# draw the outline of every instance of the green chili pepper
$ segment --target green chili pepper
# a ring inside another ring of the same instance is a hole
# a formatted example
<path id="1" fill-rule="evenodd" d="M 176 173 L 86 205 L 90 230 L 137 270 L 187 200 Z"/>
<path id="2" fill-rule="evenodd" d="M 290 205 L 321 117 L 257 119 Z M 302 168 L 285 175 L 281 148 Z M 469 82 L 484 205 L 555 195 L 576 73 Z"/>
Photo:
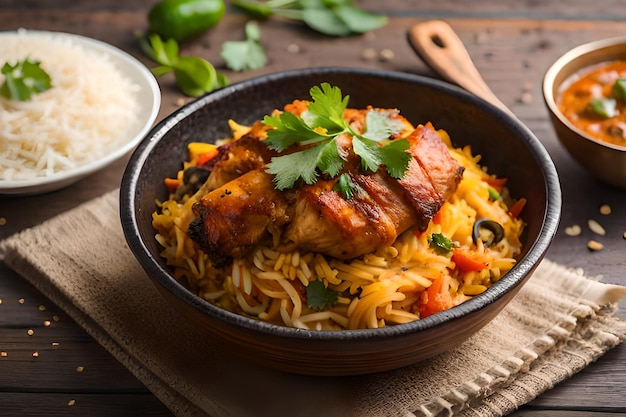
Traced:
<path id="1" fill-rule="evenodd" d="M 161 0 L 152 7 L 148 14 L 148 19 L 150 30 L 155 33 L 166 39 L 173 39 L 177 41 L 181 41 L 189 39 L 200 34 L 217 25 L 221 20 L 225 13 L 225 5 L 224 0 Z"/>

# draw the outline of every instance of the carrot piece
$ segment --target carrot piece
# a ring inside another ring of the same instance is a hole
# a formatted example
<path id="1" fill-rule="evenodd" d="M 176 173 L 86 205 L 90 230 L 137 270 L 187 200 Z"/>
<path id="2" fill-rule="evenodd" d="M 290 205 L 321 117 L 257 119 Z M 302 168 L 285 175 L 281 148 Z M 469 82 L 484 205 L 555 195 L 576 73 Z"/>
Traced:
<path id="1" fill-rule="evenodd" d="M 171 193 L 175 192 L 178 187 L 181 183 L 181 180 L 177 178 L 165 178 L 164 180 L 164 184 L 170 193 Z"/>
<path id="2" fill-rule="evenodd" d="M 509 214 L 514 218 L 518 218 L 521 212 L 525 206 L 527 202 L 526 198 L 521 198 L 515 202 L 509 209 Z"/>
<path id="3" fill-rule="evenodd" d="M 488 267 L 489 263 L 485 255 L 476 252 L 468 249 L 462 248 L 453 248 L 452 260 L 458 268 L 465 271 L 480 271 Z"/>
<path id="4" fill-rule="evenodd" d="M 453 306 L 452 299 L 447 288 L 443 288 L 444 281 L 444 277 L 439 277 L 432 282 L 431 286 L 422 293 L 419 309 L 420 317 L 424 318 L 434 314 L 448 309 Z"/>
<path id="5" fill-rule="evenodd" d="M 217 148 L 216 148 L 212 150 L 212 151 L 200 154 L 197 158 L 196 162 L 196 166 L 200 166 L 204 165 L 217 156 L 219 152 Z"/>
<path id="6" fill-rule="evenodd" d="M 488 177 L 484 179 L 484 181 L 499 192 L 502 192 L 502 190 L 507 181 L 507 178 L 500 178 Z"/>

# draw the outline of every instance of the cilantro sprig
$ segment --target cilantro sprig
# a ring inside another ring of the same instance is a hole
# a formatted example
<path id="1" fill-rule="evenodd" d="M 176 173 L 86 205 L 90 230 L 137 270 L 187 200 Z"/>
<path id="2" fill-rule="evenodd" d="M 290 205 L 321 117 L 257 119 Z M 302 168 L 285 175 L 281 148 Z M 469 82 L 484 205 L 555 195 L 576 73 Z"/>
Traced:
<path id="1" fill-rule="evenodd" d="M 246 40 L 242 41 L 227 41 L 222 44 L 221 55 L 229 69 L 236 71 L 253 70 L 262 68 L 266 65 L 267 60 L 261 41 L 261 35 L 259 27 L 257 23 L 253 21 L 248 21 L 245 27 Z"/>
<path id="2" fill-rule="evenodd" d="M 47 72 L 41 68 L 41 62 L 27 58 L 17 62 L 12 66 L 8 61 L 2 66 L 1 73 L 6 77 L 3 83 L 0 87 L 0 95 L 10 100 L 29 101 L 33 95 L 47 90 L 52 87 L 51 78 Z"/>
<path id="3" fill-rule="evenodd" d="M 310 89 L 310 94 L 313 101 L 309 103 L 308 108 L 300 117 L 286 111 L 275 116 L 265 116 L 263 122 L 274 129 L 268 130 L 268 136 L 264 143 L 271 149 L 281 153 L 294 144 L 302 146 L 303 150 L 272 158 L 267 168 L 268 173 L 275 175 L 274 181 L 277 189 L 281 190 L 292 188 L 300 179 L 309 184 L 315 183 L 320 173 L 336 177 L 344 166 L 345 160 L 340 154 L 336 139 L 343 134 L 349 134 L 352 138 L 352 145 L 354 152 L 360 159 L 362 169 L 376 172 L 383 165 L 391 176 L 398 179 L 403 177 L 411 157 L 406 151 L 410 146 L 406 139 L 387 140 L 395 133 L 399 132 L 401 127 L 386 115 L 373 109 L 367 113 L 364 133 L 357 133 L 342 116 L 349 102 L 349 96 L 343 97 L 340 88 L 323 82 L 320 86 L 315 86 Z"/>
<path id="4" fill-rule="evenodd" d="M 353 5 L 354 0 L 232 0 L 232 5 L 255 18 L 266 19 L 275 16 L 290 20 L 302 22 L 311 29 L 318 32 L 329 36 L 344 37 L 357 33 L 364 33 L 384 26 L 388 21 L 387 17 L 375 14 L 358 8 Z"/>
<path id="5" fill-rule="evenodd" d="M 194 56 L 180 56 L 179 51 L 179 45 L 175 40 L 170 38 L 165 41 L 157 34 L 150 34 L 148 35 L 139 37 L 139 43 L 141 48 L 146 55 L 159 64 L 159 66 L 151 69 L 152 73 L 157 77 L 172 72 L 174 73 L 177 85 L 184 94 L 193 97 L 197 97 L 203 94 L 228 85 L 229 81 L 225 75 L 217 71 L 213 65 L 205 59 Z"/>
<path id="6" fill-rule="evenodd" d="M 306 288 L 307 305 L 311 308 L 319 310 L 323 310 L 324 308 L 333 306 L 338 302 L 339 293 L 331 288 L 327 288 L 321 280 L 314 280 L 309 282 Z"/>

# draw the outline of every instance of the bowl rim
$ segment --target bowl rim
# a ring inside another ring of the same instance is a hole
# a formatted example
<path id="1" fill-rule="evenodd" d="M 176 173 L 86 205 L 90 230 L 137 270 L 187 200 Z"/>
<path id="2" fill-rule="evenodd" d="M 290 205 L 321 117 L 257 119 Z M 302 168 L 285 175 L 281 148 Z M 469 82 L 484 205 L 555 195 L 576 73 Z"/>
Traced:
<path id="1" fill-rule="evenodd" d="M 626 146 L 620 146 L 596 139 L 577 127 L 566 117 L 562 113 L 559 109 L 556 100 L 554 89 L 560 89 L 561 85 L 555 85 L 556 79 L 561 71 L 570 63 L 587 55 L 602 49 L 618 45 L 623 44 L 626 50 L 626 36 L 618 36 L 609 38 L 592 41 L 574 47 L 564 53 L 552 63 L 544 75 L 542 89 L 544 101 L 552 114 L 564 125 L 573 132 L 585 139 L 607 148 L 622 152 L 626 152 Z M 598 65 L 610 61 L 606 60 L 595 63 Z M 583 70 L 590 66 L 585 66 L 578 70 Z M 576 73 L 569 75 L 564 81 Z"/>
<path id="2" fill-rule="evenodd" d="M 107 154 L 96 160 L 82 164 L 70 169 L 60 171 L 48 176 L 24 180 L 0 180 L 0 195 L 29 195 L 57 190 L 98 170 L 120 158 L 135 148 L 143 139 L 152 127 L 160 111 L 161 99 L 161 91 L 155 77 L 145 65 L 128 53 L 106 42 L 96 39 L 77 34 L 57 31 L 22 29 L 8 31 L 0 31 L 0 38 L 22 34 L 48 37 L 52 39 L 69 40 L 75 45 L 106 56 L 118 69 L 123 74 L 136 84 L 140 84 L 141 91 L 137 98 L 140 105 L 140 109 L 137 120 L 141 120 L 141 125 L 137 124 L 137 128 L 128 133 L 128 138 L 111 149 Z"/>
<path id="3" fill-rule="evenodd" d="M 124 234 L 128 245 L 148 274 L 167 290 L 174 293 L 185 302 L 216 319 L 223 320 L 233 325 L 264 334 L 279 336 L 284 338 L 331 341 L 336 340 L 359 340 L 386 339 L 423 331 L 477 312 L 487 305 L 504 296 L 515 288 L 526 272 L 528 277 L 544 256 L 557 230 L 561 212 L 561 190 L 557 172 L 549 153 L 536 136 L 520 121 L 488 102 L 450 83 L 419 75 L 387 70 L 330 66 L 288 70 L 259 76 L 235 83 L 205 95 L 184 105 L 165 118 L 153 128 L 136 149 L 128 163 L 120 189 L 120 213 Z M 541 231 L 535 240 L 531 242 L 527 252 L 497 284 L 498 291 L 487 291 L 453 308 L 413 322 L 374 329 L 364 329 L 333 331 L 323 331 L 299 329 L 267 323 L 224 310 L 198 297 L 173 278 L 168 270 L 153 260 L 149 250 L 139 235 L 138 219 L 134 215 L 137 210 L 136 200 L 137 178 L 149 154 L 170 127 L 205 105 L 228 97 L 232 92 L 291 77 L 298 77 L 308 74 L 355 74 L 420 84 L 440 89 L 445 93 L 457 96 L 481 109 L 490 112 L 496 119 L 503 119 L 519 134 L 526 138 L 528 146 L 544 172 L 546 200 L 544 206 Z"/>

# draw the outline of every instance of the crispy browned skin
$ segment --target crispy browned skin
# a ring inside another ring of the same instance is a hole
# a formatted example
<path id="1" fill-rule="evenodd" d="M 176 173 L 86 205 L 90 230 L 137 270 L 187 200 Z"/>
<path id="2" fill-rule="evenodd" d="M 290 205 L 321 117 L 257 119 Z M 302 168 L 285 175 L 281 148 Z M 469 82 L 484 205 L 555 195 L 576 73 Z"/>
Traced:
<path id="1" fill-rule="evenodd" d="M 201 243 L 216 263 L 223 264 L 233 257 L 241 257 L 256 245 L 264 241 L 282 250 L 297 249 L 314 251 L 342 259 L 351 259 L 391 244 L 401 233 L 412 228 L 424 230 L 431 219 L 455 190 L 464 170 L 450 155 L 446 146 L 430 126 L 418 126 L 408 137 L 412 157 L 407 171 L 401 180 L 390 177 L 383 168 L 374 173 L 361 173 L 353 155 L 349 156 L 345 171 L 356 186 L 354 196 L 348 200 L 333 189 L 337 179 L 322 178 L 312 185 L 303 185 L 293 190 L 277 191 L 274 187 L 271 176 L 263 168 L 273 154 L 261 148 L 262 141 L 249 137 L 242 143 L 235 145 L 216 163 L 204 189 L 207 193 L 193 207 L 199 221 L 193 224 L 195 240 Z M 197 236 L 201 224 L 202 240 Z"/>

